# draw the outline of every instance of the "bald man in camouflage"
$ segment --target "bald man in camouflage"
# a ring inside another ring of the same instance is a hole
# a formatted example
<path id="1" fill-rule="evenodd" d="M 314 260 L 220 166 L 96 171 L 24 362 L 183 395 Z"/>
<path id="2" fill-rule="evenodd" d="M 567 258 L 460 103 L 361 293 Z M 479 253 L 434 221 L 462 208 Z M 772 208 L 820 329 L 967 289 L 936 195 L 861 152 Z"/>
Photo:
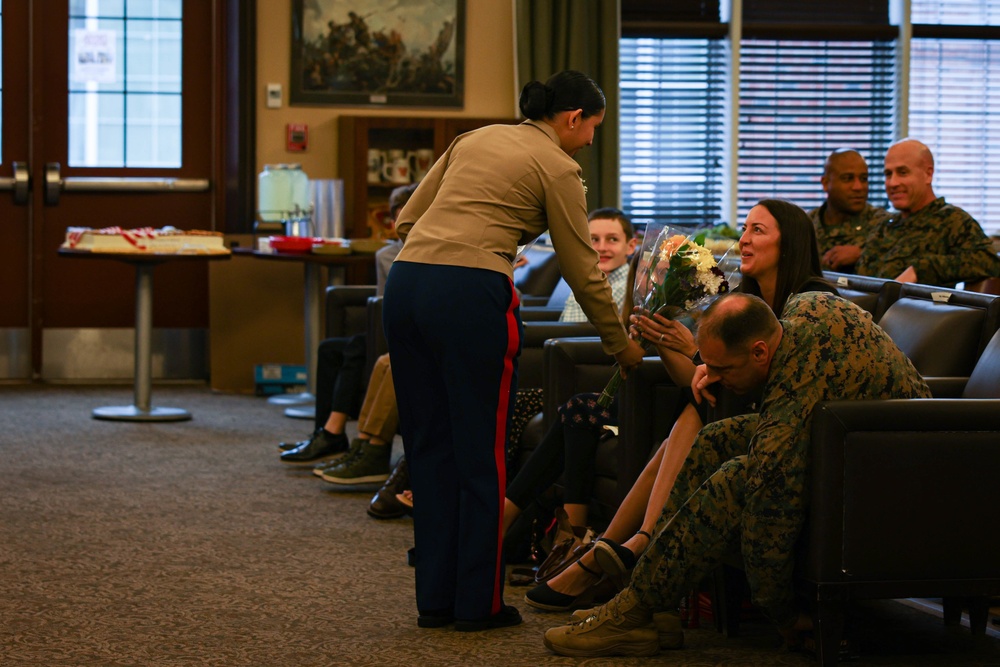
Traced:
<path id="1" fill-rule="evenodd" d="M 891 146 L 885 155 L 884 170 L 886 192 L 897 213 L 875 225 L 865 241 L 856 269 L 858 274 L 949 287 L 963 281 L 970 282 L 989 277 L 1000 276 L 1000 259 L 977 221 L 961 208 L 946 203 L 944 198 L 935 196 L 932 186 L 934 159 L 927 146 L 917 140 L 905 139 Z"/>
<path id="2" fill-rule="evenodd" d="M 606 605 L 574 614 L 576 623 L 547 630 L 544 644 L 557 653 L 570 656 L 653 655 L 661 648 L 679 648 L 684 642 L 676 610 L 681 597 L 695 586 L 731 552 L 741 552 L 753 598 L 768 614 L 788 640 L 810 625 L 794 604 L 792 584 L 794 549 L 806 514 L 808 449 L 812 412 L 820 401 L 843 399 L 877 399 L 930 397 L 927 386 L 907 358 L 862 308 L 831 294 L 814 292 L 790 296 L 780 321 L 758 297 L 738 293 L 722 297 L 706 311 L 699 326 L 698 341 L 703 364 L 691 384 L 698 399 L 713 401 L 707 387 L 716 382 L 741 394 L 763 386 L 760 413 L 711 422 L 699 434 L 656 527 L 653 540 L 632 573 L 629 585 Z"/>

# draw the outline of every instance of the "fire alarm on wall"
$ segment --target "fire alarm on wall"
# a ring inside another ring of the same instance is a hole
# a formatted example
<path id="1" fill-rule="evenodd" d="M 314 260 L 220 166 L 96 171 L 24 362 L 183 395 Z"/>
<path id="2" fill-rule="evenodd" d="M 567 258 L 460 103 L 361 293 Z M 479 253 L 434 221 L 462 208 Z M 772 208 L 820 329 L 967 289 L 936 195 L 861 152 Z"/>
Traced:
<path id="1" fill-rule="evenodd" d="M 308 127 L 306 124 L 287 124 L 287 151 L 300 152 L 305 151 L 307 147 Z"/>

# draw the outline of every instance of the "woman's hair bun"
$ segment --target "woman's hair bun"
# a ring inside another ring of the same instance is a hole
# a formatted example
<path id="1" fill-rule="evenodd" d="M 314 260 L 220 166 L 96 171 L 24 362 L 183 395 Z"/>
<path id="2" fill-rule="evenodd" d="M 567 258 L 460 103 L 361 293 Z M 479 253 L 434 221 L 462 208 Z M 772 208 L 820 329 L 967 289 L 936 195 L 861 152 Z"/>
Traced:
<path id="1" fill-rule="evenodd" d="M 523 115 L 527 118 L 533 120 L 539 120 L 545 117 L 553 96 L 553 91 L 544 84 L 538 81 L 532 81 L 525 85 L 521 92 L 519 100 L 519 107 Z"/>

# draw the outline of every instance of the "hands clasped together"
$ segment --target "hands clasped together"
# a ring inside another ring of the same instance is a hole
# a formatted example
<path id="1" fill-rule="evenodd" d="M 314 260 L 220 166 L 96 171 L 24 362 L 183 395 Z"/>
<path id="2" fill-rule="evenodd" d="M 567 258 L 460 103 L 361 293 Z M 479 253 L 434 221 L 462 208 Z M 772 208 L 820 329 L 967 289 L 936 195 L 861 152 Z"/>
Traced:
<path id="1" fill-rule="evenodd" d="M 658 350 L 669 350 L 691 358 L 697 350 L 693 335 L 689 329 L 678 321 L 669 319 L 659 314 L 649 314 L 645 311 L 637 309 L 630 317 L 629 334 L 634 339 L 641 338 L 656 346 Z"/>
<path id="2" fill-rule="evenodd" d="M 634 339 L 642 339 L 655 346 L 662 356 L 666 350 L 682 355 L 688 359 L 693 358 L 698 349 L 693 333 L 682 323 L 657 314 L 650 314 L 637 308 L 630 318 L 629 335 Z M 715 395 L 707 388 L 718 379 L 710 378 L 705 364 L 697 364 L 694 369 L 694 373 L 690 384 L 696 403 L 706 399 L 713 407 L 716 401 Z"/>

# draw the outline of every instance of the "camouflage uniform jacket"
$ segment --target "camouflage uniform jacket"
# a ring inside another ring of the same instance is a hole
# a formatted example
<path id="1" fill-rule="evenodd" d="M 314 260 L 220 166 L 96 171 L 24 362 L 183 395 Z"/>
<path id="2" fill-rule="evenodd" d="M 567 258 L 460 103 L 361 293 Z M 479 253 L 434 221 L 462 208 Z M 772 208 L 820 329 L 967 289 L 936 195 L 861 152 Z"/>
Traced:
<path id="1" fill-rule="evenodd" d="M 828 294 L 813 292 L 790 296 L 781 321 L 784 333 L 770 365 L 756 428 L 750 440 L 746 465 L 745 504 L 742 517 L 742 551 L 755 600 L 779 618 L 791 604 L 793 553 L 805 515 L 810 428 L 814 407 L 821 401 L 844 399 L 870 400 L 877 399 L 931 397 L 927 386 L 909 360 L 863 309 L 844 299 Z"/>
<path id="2" fill-rule="evenodd" d="M 823 217 L 829 204 L 825 203 L 821 206 L 812 210 L 808 214 L 815 228 L 819 253 L 821 257 L 833 247 L 843 245 L 863 246 L 866 237 L 876 224 L 889 217 L 889 212 L 881 208 L 867 204 L 861 212 L 845 220 L 839 225 L 830 226 L 823 224 Z"/>
<path id="3" fill-rule="evenodd" d="M 959 207 L 946 204 L 944 198 L 937 199 L 905 219 L 898 213 L 876 225 L 866 239 L 856 269 L 859 274 L 893 279 L 898 276 L 911 265 L 916 269 L 918 283 L 950 287 L 961 281 L 968 281 L 1000 275 L 1000 259 L 992 248 L 992 244 L 975 219 Z"/>

